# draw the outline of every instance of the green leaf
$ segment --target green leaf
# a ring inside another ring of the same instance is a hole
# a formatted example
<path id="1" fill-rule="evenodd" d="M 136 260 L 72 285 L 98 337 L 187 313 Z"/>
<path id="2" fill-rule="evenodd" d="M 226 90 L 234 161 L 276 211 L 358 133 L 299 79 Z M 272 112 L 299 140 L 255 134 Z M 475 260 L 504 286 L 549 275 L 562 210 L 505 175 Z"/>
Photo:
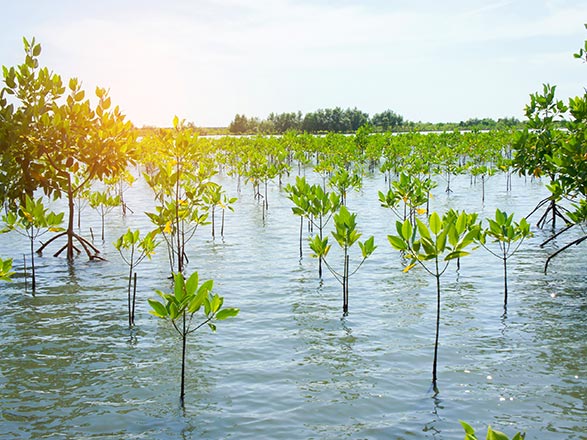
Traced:
<path id="1" fill-rule="evenodd" d="M 168 312 L 166 308 L 163 304 L 156 300 L 150 299 L 148 299 L 148 301 L 151 306 L 153 310 L 150 312 L 154 315 L 158 317 L 163 318 L 167 317 L 169 313 Z"/>
<path id="2" fill-rule="evenodd" d="M 239 308 L 227 308 L 220 310 L 216 315 L 216 319 L 219 320 L 224 320 L 228 318 L 237 316 L 239 312 Z"/>
<path id="3" fill-rule="evenodd" d="M 436 249 L 438 254 L 440 254 L 444 252 L 445 251 L 448 232 L 447 230 L 442 230 L 438 236 L 437 235 L 436 244 Z"/>
<path id="4" fill-rule="evenodd" d="M 185 282 L 183 276 L 184 275 L 180 273 L 176 273 L 175 275 L 174 273 L 174 292 L 175 298 L 178 303 L 182 303 L 184 296 L 185 298 Z"/>
<path id="5" fill-rule="evenodd" d="M 405 220 L 402 225 L 401 231 L 401 236 L 407 241 L 411 240 L 413 231 L 412 226 L 409 220 Z M 417 223 L 420 219 L 416 219 Z"/>
<path id="6" fill-rule="evenodd" d="M 490 427 L 488 427 L 488 430 L 486 440 L 509 440 L 509 437 L 505 434 L 499 431 L 494 430 Z"/>
<path id="7" fill-rule="evenodd" d="M 445 256 L 444 260 L 447 261 L 454 259 L 463 257 L 469 255 L 469 253 L 465 251 L 455 251 L 451 252 Z"/>
<path id="8" fill-rule="evenodd" d="M 373 253 L 377 246 L 374 245 L 374 236 L 369 237 L 364 243 L 359 242 L 359 246 L 361 250 L 362 254 L 362 256 L 365 260 L 367 258 Z"/>
<path id="9" fill-rule="evenodd" d="M 418 231 L 421 237 L 430 239 L 431 237 L 430 233 L 427 226 L 421 221 L 419 219 L 415 219 L 417 220 L 416 222 Z"/>
<path id="10" fill-rule="evenodd" d="M 467 226 L 467 213 L 466 215 L 463 211 L 457 219 L 456 223 L 455 224 L 455 229 L 457 233 L 457 235 L 461 235 L 464 231 L 465 233 L 465 229 Z"/>
<path id="11" fill-rule="evenodd" d="M 438 235 L 438 234 L 442 228 L 442 221 L 439 215 L 435 212 L 431 214 L 429 219 L 430 229 L 431 230 L 433 234 Z"/>
<path id="12" fill-rule="evenodd" d="M 194 272 L 188 279 L 186 283 L 186 291 L 188 296 L 191 296 L 195 294 L 197 290 L 199 282 L 199 279 L 198 272 Z"/>
<path id="13" fill-rule="evenodd" d="M 202 284 L 198 290 L 198 294 L 201 294 L 199 293 L 204 292 L 206 294 L 210 293 L 212 290 L 214 281 L 212 280 L 208 280 L 203 283 Z"/>
<path id="14" fill-rule="evenodd" d="M 461 420 L 459 420 L 459 421 L 466 433 L 467 434 L 475 436 L 475 432 L 473 428 L 467 423 Z"/>
<path id="15" fill-rule="evenodd" d="M 223 297 L 218 296 L 220 295 L 215 294 L 214 296 L 213 294 L 212 300 L 210 304 L 210 313 L 214 314 L 215 313 L 220 309 L 223 303 Z"/>
<path id="16" fill-rule="evenodd" d="M 390 242 L 391 246 L 398 250 L 402 251 L 406 251 L 408 248 L 406 241 L 401 238 L 397 236 L 388 235 L 387 237 L 389 242 Z"/>
<path id="17" fill-rule="evenodd" d="M 170 304 L 169 302 L 169 316 L 171 320 L 175 320 L 180 315 L 181 311 L 178 307 L 175 302 L 171 302 Z"/>

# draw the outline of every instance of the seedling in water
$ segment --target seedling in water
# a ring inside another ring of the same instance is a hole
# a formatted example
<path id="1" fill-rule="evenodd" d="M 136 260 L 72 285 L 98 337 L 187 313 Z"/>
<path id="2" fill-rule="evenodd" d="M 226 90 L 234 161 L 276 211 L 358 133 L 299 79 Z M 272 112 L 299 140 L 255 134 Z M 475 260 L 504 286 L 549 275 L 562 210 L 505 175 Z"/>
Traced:
<path id="1" fill-rule="evenodd" d="M 64 213 L 57 214 L 53 212 L 49 212 L 42 202 L 41 198 L 36 199 L 26 196 L 24 204 L 20 205 L 16 213 L 9 212 L 1 218 L 6 225 L 0 232 L 3 233 L 13 230 L 29 239 L 30 246 L 32 277 L 32 291 L 34 296 L 36 288 L 36 280 L 34 254 L 34 240 L 48 232 L 59 232 L 64 230 L 60 226 L 63 220 Z"/>
<path id="2" fill-rule="evenodd" d="M 134 273 L 134 286 L 132 282 L 133 278 L 133 272 L 137 265 L 141 263 L 146 258 L 151 259 L 155 249 L 158 244 L 155 240 L 155 231 L 149 233 L 141 240 L 139 230 L 131 231 L 129 227 L 126 233 L 120 236 L 114 245 L 119 252 L 123 260 L 129 267 L 128 292 L 128 311 L 129 327 L 134 326 L 135 309 L 136 299 L 136 273 Z M 131 251 L 127 256 L 122 249 Z M 132 296 L 131 293 L 131 285 L 132 287 Z"/>
<path id="3" fill-rule="evenodd" d="M 489 226 L 479 237 L 479 241 L 482 246 L 494 256 L 501 259 L 503 263 L 504 279 L 504 313 L 507 309 L 508 293 L 507 270 L 507 260 L 518 250 L 524 239 L 533 235 L 530 230 L 530 226 L 524 217 L 519 223 L 513 222 L 513 214 L 508 215 L 505 211 L 497 209 L 495 215 L 495 219 L 487 219 Z M 496 252 L 487 246 L 487 238 L 488 236 L 494 239 L 493 241 L 498 243 L 500 250 Z M 518 242 L 516 246 L 512 250 L 512 244 Z"/>
<path id="4" fill-rule="evenodd" d="M 403 271 L 407 272 L 418 264 L 436 279 L 437 308 L 436 312 L 436 329 L 433 364 L 432 380 L 434 391 L 438 394 L 437 381 L 437 368 L 440 320 L 441 300 L 441 288 L 440 279 L 447 269 L 451 260 L 469 255 L 464 249 L 474 242 L 480 233 L 480 225 L 471 226 L 470 215 L 463 212 L 457 217 L 453 216 L 446 216 L 442 218 L 435 212 L 429 216 L 429 227 L 416 217 L 416 227 L 415 229 L 407 218 L 404 222 L 396 221 L 396 228 L 398 235 L 389 235 L 388 239 L 391 245 L 405 254 L 412 261 Z"/>
<path id="5" fill-rule="evenodd" d="M 312 256 L 323 260 L 326 266 L 338 282 L 342 285 L 343 293 L 343 315 L 348 315 L 349 288 L 348 283 L 349 278 L 355 274 L 369 256 L 373 253 L 376 248 L 373 235 L 364 242 L 357 241 L 363 235 L 356 230 L 356 213 L 351 214 L 344 205 L 340 207 L 339 213 L 334 215 L 335 231 L 332 231 L 332 235 L 343 251 L 343 272 L 342 274 L 334 270 L 331 265 L 327 262 L 326 258 L 332 246 L 328 242 L 328 237 L 322 239 L 317 235 L 310 240 L 310 246 L 314 253 Z M 362 259 L 353 272 L 350 272 L 349 255 L 350 248 L 357 242 L 361 250 Z"/>
<path id="6" fill-rule="evenodd" d="M 212 331 L 216 331 L 215 321 L 219 321 L 236 316 L 240 310 L 236 308 L 229 308 L 221 309 L 223 304 L 223 297 L 212 293 L 213 285 L 213 280 L 208 280 L 199 285 L 199 275 L 195 271 L 186 281 L 181 273 L 174 274 L 174 293 L 164 293 L 158 290 L 155 292 L 165 301 L 163 303 L 153 299 L 147 300 L 152 308 L 150 313 L 159 318 L 169 321 L 182 339 L 182 356 L 180 398 L 181 407 L 184 408 L 185 384 L 186 346 L 188 335 L 195 332 L 204 325 L 208 325 Z M 196 322 L 194 315 L 203 307 L 204 315 L 200 321 Z"/>

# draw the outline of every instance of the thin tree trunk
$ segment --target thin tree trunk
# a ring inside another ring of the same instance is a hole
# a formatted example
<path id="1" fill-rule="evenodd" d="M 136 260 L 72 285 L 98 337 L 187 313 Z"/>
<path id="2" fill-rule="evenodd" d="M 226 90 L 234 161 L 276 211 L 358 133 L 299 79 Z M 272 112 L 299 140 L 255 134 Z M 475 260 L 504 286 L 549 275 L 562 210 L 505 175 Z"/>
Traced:
<path id="1" fill-rule="evenodd" d="M 347 256 L 345 251 L 344 265 L 343 274 L 343 314 L 344 316 L 348 315 L 348 285 L 349 267 L 348 269 L 349 261 L 349 256 Z"/>
<path id="2" fill-rule="evenodd" d="M 324 239 L 323 238 L 323 216 L 320 212 L 319 217 L 319 223 L 320 225 L 319 230 L 320 240 Z M 322 259 L 319 259 L 319 278 L 322 279 L 323 271 L 322 263 Z"/>
<path id="3" fill-rule="evenodd" d="M 225 213 L 225 209 L 222 210 L 221 223 L 221 237 L 224 238 L 224 231 Z"/>
<path id="4" fill-rule="evenodd" d="M 135 316 L 136 296 L 137 278 L 137 274 L 135 271 L 133 279 L 133 286 L 132 305 L 132 326 L 136 325 L 135 324 Z"/>
<path id="5" fill-rule="evenodd" d="M 34 242 L 32 236 L 30 238 L 31 264 L 32 276 L 32 290 L 34 296 L 36 289 L 36 276 L 35 271 L 34 250 Z M 32 229 L 31 232 L 32 234 Z"/>
<path id="6" fill-rule="evenodd" d="M 302 216 L 300 216 L 300 223 L 299 242 L 299 248 L 300 260 L 302 259 L 303 255 L 303 225 L 304 217 Z"/>
<path id="7" fill-rule="evenodd" d="M 130 267 L 129 272 L 128 287 L 127 291 L 128 301 L 128 317 L 129 329 L 133 324 L 132 320 L 131 303 L 131 285 L 132 281 L 133 265 L 131 264 Z M 131 260 L 130 258 L 131 263 L 132 263 L 133 260 L 134 246 L 131 251 Z"/>
<path id="8" fill-rule="evenodd" d="M 106 213 L 105 208 L 103 205 L 101 208 L 101 238 L 103 243 L 105 240 L 105 219 Z"/>
<path id="9" fill-rule="evenodd" d="M 440 276 L 438 270 L 438 261 L 436 261 L 436 273 L 437 301 L 436 328 L 435 343 L 434 349 L 433 366 L 433 376 L 432 381 L 435 392 L 438 392 L 437 385 L 437 370 L 438 356 L 439 334 L 440 323 L 441 301 Z"/>
<path id="10" fill-rule="evenodd" d="M 183 317 L 183 321 L 182 344 L 182 362 L 181 373 L 180 396 L 180 404 L 182 408 L 185 408 L 184 402 L 185 400 L 185 374 L 186 352 L 187 333 L 186 324 L 186 316 L 184 311 Z"/>
<path id="11" fill-rule="evenodd" d="M 213 204 L 212 209 L 212 237 L 214 240 L 215 236 L 215 207 Z"/>
<path id="12" fill-rule="evenodd" d="M 503 263 L 504 275 L 504 309 L 507 308 L 508 298 L 508 292 L 507 271 L 507 255 L 504 249 Z"/>
<path id="13" fill-rule="evenodd" d="M 71 174 L 68 174 L 68 189 L 67 193 L 68 197 L 68 217 L 67 240 L 67 257 L 68 261 L 73 262 L 74 258 L 74 247 L 73 243 L 74 233 L 74 197 L 71 178 Z"/>

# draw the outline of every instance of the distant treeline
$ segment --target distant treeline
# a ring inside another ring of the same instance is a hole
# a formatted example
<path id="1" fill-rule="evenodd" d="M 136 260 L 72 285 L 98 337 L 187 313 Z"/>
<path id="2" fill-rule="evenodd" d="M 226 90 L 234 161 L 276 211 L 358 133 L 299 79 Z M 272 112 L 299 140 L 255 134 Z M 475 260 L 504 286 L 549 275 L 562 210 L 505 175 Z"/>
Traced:
<path id="1" fill-rule="evenodd" d="M 254 134 L 258 133 L 271 134 L 282 134 L 289 130 L 311 133 L 324 133 L 328 132 L 343 133 L 349 133 L 356 132 L 359 127 L 370 124 L 374 131 L 449 131 L 457 129 L 484 130 L 517 127 L 522 127 L 522 122 L 515 118 L 501 118 L 496 121 L 490 118 L 480 119 L 476 118 L 456 123 L 434 123 L 405 121 L 403 117 L 390 109 L 372 116 L 356 108 L 344 110 L 338 106 L 332 109 L 321 109 L 304 115 L 300 112 L 280 113 L 272 113 L 265 119 L 237 114 L 228 127 L 229 132 L 233 134 Z"/>

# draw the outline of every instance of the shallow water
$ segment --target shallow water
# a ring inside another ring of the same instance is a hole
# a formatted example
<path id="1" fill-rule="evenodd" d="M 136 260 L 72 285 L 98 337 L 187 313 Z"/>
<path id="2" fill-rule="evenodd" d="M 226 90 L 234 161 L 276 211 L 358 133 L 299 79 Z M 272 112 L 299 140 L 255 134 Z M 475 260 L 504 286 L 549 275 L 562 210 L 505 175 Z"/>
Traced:
<path id="1" fill-rule="evenodd" d="M 291 214 L 291 203 L 276 183 L 269 185 L 269 210 L 265 219 L 249 185 L 238 195 L 234 179 L 218 177 L 230 195 L 240 196 L 233 213 L 227 213 L 225 239 L 212 240 L 209 226 L 202 228 L 190 244 L 188 272 L 198 270 L 202 279 L 214 278 L 216 291 L 225 297 L 225 306 L 240 307 L 239 317 L 218 323 L 217 334 L 203 329 L 189 341 L 185 412 L 178 405 L 181 344 L 168 325 L 148 314 L 147 298 L 169 288 L 167 254 L 161 246 L 153 260 L 139 265 L 137 327 L 129 333 L 126 319 L 126 268 L 111 243 L 128 227 L 152 229 L 143 212 L 152 207 L 151 195 L 140 180 L 126 194 L 133 213 L 123 218 L 116 212 L 108 218 L 106 243 L 97 242 L 108 262 L 89 262 L 80 256 L 71 267 L 64 259 L 51 257 L 56 247 L 37 260 L 38 288 L 35 298 L 25 291 L 22 254 L 27 252 L 26 244 L 15 232 L 0 237 L 0 256 L 15 258 L 15 282 L 0 284 L 0 385 L 1 411 L 0 434 L 1 438 L 128 439 L 226 438 L 319 439 L 455 439 L 464 437 L 458 419 L 466 420 L 483 433 L 488 424 L 511 435 L 518 430 L 527 431 L 527 439 L 585 439 L 587 392 L 587 280 L 583 245 L 555 258 L 547 275 L 543 274 L 544 260 L 555 247 L 538 248 L 547 233 L 536 229 L 536 236 L 524 243 L 509 265 L 509 301 L 507 317 L 503 317 L 503 283 L 501 262 L 480 248 L 462 260 L 459 272 L 453 265 L 442 279 L 443 287 L 439 364 L 439 395 L 430 391 L 435 317 L 434 281 L 418 268 L 403 274 L 401 256 L 388 245 L 386 235 L 393 232 L 394 215 L 379 206 L 376 192 L 387 187 L 382 175 L 366 176 L 362 191 L 349 193 L 348 208 L 358 213 L 358 224 L 365 237 L 375 235 L 377 250 L 350 281 L 350 314 L 342 320 L 340 287 L 327 271 L 321 283 L 308 247 L 300 261 L 298 245 L 299 219 Z M 486 183 L 485 204 L 481 203 L 481 185 L 464 176 L 451 180 L 452 194 L 445 193 L 446 183 L 440 177 L 431 208 L 440 212 L 453 207 L 492 217 L 496 206 L 522 217 L 547 193 L 540 182 L 514 178 L 514 190 L 506 192 L 505 177 L 497 174 Z M 90 226 L 97 238 L 100 220 L 89 208 L 84 211 L 82 233 L 89 236 Z M 559 245 L 573 237 L 559 238 Z"/>

